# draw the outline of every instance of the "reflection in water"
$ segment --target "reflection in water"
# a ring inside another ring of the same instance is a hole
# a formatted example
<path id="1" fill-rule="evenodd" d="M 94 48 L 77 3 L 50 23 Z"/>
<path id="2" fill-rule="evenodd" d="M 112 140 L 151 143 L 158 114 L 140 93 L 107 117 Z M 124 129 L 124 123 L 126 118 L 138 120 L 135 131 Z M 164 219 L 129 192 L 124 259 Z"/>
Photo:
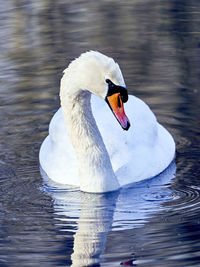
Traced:
<path id="1" fill-rule="evenodd" d="M 107 234 L 112 224 L 114 210 L 117 197 L 119 193 L 113 193 L 108 195 L 84 194 L 81 195 L 81 213 L 80 218 L 78 224 L 78 230 L 74 236 L 74 245 L 73 249 L 74 251 L 71 257 L 72 262 L 72 266 L 88 266 L 93 265 L 99 263 L 100 259 L 99 259 L 105 248 Z"/>
<path id="2" fill-rule="evenodd" d="M 107 235 L 111 228 L 113 220 L 113 216 L 116 204 L 117 199 L 119 192 L 115 192 L 106 194 L 92 194 L 84 193 L 79 191 L 69 192 L 71 191 L 59 193 L 59 191 L 53 194 L 55 214 L 61 216 L 61 224 L 64 228 L 68 223 L 67 230 L 71 227 L 72 231 L 75 232 L 74 237 L 73 252 L 71 256 L 72 266 L 97 266 L 101 261 L 100 257 L 103 252 L 105 248 Z M 77 231 L 73 228 L 77 223 Z"/>
<path id="3" fill-rule="evenodd" d="M 105 194 L 91 194 L 85 193 L 75 190 L 74 191 L 67 189 L 67 191 L 56 189 L 54 182 L 54 187 L 45 186 L 45 190 L 50 193 L 54 200 L 54 204 L 55 214 L 62 216 L 62 221 L 63 227 L 67 222 L 69 228 L 73 229 L 78 220 L 77 230 L 74 236 L 73 252 L 71 256 L 72 264 L 71 266 L 92 266 L 101 262 L 101 256 L 105 248 L 107 235 L 111 228 L 116 231 L 119 230 L 126 230 L 141 227 L 145 224 L 147 219 L 152 216 L 157 212 L 162 210 L 161 204 L 166 201 L 171 201 L 175 199 L 171 191 L 166 187 L 174 176 L 176 167 L 173 162 L 163 173 L 154 178 L 140 182 L 131 186 L 123 188 L 119 191 Z"/>

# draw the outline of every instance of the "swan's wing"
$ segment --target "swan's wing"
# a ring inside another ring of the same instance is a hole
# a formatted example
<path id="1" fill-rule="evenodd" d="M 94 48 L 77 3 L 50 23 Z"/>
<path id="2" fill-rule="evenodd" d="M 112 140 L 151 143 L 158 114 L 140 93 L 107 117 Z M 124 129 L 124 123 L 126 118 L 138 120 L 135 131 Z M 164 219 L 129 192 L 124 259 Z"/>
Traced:
<path id="1" fill-rule="evenodd" d="M 171 136 L 157 121 L 153 113 L 147 105 L 141 100 L 133 96 L 129 96 L 129 100 L 125 105 L 125 111 L 130 121 L 131 126 L 128 131 L 124 131 L 119 124 L 105 102 L 94 96 L 92 98 L 92 105 L 93 113 L 107 149 L 113 166 L 113 168 L 116 173 L 121 185 L 130 183 L 155 176 L 164 170 L 171 162 L 174 156 L 175 147 L 174 142 Z"/>
<path id="2" fill-rule="evenodd" d="M 64 184 L 70 184 L 79 186 L 78 171 L 77 162 L 73 148 L 67 133 L 67 131 L 61 107 L 55 114 L 52 119 L 49 126 L 49 134 L 46 138 L 42 144 L 39 157 L 41 166 L 48 176 L 50 178 L 53 180 L 56 179 L 56 183 L 57 182 Z"/>

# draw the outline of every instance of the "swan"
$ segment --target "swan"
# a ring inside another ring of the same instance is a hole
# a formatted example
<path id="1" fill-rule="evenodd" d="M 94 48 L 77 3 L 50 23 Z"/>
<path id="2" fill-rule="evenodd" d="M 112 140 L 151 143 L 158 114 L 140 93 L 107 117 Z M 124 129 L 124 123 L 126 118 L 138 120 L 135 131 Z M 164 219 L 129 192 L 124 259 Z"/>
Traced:
<path id="1" fill-rule="evenodd" d="M 42 143 L 39 154 L 39 159 L 41 168 L 50 179 L 57 183 L 79 187 L 81 191 L 92 193 L 103 193 L 117 190 L 124 185 L 139 181 L 144 179 L 153 177 L 165 170 L 174 158 L 175 152 L 175 143 L 170 133 L 162 126 L 157 121 L 155 116 L 148 106 L 141 100 L 135 96 L 129 95 L 119 65 L 111 58 L 97 51 L 90 51 L 82 54 L 76 59 L 72 61 L 64 71 L 60 86 L 60 96 L 61 106 L 55 114 L 52 119 L 49 126 L 49 134 Z"/>

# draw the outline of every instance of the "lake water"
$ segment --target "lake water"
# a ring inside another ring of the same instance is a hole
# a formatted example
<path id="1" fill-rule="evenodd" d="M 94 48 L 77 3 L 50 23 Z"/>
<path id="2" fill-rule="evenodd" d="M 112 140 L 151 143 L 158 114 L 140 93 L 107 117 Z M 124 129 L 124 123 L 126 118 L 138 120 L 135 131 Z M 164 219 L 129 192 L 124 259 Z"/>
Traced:
<path id="1" fill-rule="evenodd" d="M 9 0 L 0 2 L 0 118 L 1 124 L 0 141 L 0 266 L 44 266 L 120 266 L 120 263 L 135 266 L 171 267 L 200 266 L 200 144 L 199 140 L 200 126 L 199 114 L 200 94 L 199 88 L 200 76 L 200 4 L 199 0 L 133 1 L 80 1 Z M 176 142 L 177 151 L 175 161 L 161 176 L 135 184 L 118 192 L 99 195 L 82 193 L 78 190 L 68 191 L 45 186 L 39 170 L 38 157 L 39 148 L 48 131 L 48 125 L 52 116 L 59 106 L 59 83 L 63 70 L 74 57 L 78 57 L 83 52 L 90 49 L 99 51 L 112 57 L 120 64 L 129 92 L 139 97 L 149 104 L 159 120 L 172 134 Z"/>

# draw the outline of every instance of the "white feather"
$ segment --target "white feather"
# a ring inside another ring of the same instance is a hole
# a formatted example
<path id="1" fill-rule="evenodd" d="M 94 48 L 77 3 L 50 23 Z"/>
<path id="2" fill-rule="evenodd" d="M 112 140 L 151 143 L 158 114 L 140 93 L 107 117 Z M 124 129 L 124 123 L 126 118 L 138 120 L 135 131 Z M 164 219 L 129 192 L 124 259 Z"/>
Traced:
<path id="1" fill-rule="evenodd" d="M 104 100 L 108 90 L 108 86 L 104 79 L 108 78 L 116 84 L 121 86 L 125 86 L 124 80 L 120 69 L 118 65 L 114 60 L 99 53 L 91 51 L 81 55 L 79 58 L 72 62 L 66 70 L 61 82 L 61 87 L 60 94 L 62 107 L 57 111 L 51 121 L 49 129 L 49 134 L 42 144 L 40 151 L 40 163 L 43 169 L 51 180 L 59 183 L 80 186 L 81 191 L 92 192 L 102 192 L 113 191 L 126 184 L 152 177 L 162 172 L 170 163 L 173 160 L 175 152 L 175 143 L 169 132 L 158 123 L 154 115 L 147 105 L 141 100 L 133 96 L 129 96 L 129 100 L 125 105 L 125 110 L 131 124 L 129 131 L 123 131 Z"/>

